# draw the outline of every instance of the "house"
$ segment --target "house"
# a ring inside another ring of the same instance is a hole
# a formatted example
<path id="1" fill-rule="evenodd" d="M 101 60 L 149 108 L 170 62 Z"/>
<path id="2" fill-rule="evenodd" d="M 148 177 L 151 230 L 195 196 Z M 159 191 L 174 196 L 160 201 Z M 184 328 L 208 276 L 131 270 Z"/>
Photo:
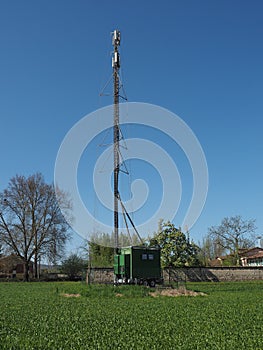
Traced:
<path id="1" fill-rule="evenodd" d="M 239 259 L 241 266 L 245 267 L 246 266 L 250 267 L 257 266 L 262 266 L 263 268 L 263 248 L 257 247 L 253 247 L 255 248 L 249 248 L 251 249 L 245 248 L 239 249 Z M 233 254 L 217 257 L 216 259 L 210 261 L 209 266 L 213 267 L 228 266 L 235 266 L 235 258 Z"/>
<path id="2" fill-rule="evenodd" d="M 19 278 L 23 278 L 24 270 L 24 265 L 23 261 L 20 257 L 15 254 L 11 254 L 9 255 L 0 257 L 0 278 L 13 278 L 17 277 Z M 33 263 L 31 262 L 29 266 L 29 272 L 31 278 L 33 274 Z"/>
<path id="3" fill-rule="evenodd" d="M 241 258 L 241 262 L 242 266 L 262 266 L 263 268 L 263 248 L 257 247 L 249 249 L 245 250 L 247 251 L 242 251 L 240 254 Z"/>

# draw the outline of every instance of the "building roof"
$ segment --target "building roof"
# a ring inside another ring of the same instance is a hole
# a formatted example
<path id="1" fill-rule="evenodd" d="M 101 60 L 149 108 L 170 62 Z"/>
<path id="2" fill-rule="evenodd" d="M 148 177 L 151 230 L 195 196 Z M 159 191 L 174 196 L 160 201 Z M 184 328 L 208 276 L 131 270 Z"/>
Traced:
<path id="1" fill-rule="evenodd" d="M 253 247 L 253 248 L 246 249 L 248 248 L 243 248 L 239 249 L 239 255 L 241 259 L 242 260 L 246 260 L 258 258 L 262 258 L 263 256 L 263 248 L 259 247 Z M 212 267 L 220 266 L 224 265 L 224 261 L 228 260 L 232 258 L 233 258 L 233 254 L 231 254 L 227 255 L 218 257 L 217 258 L 210 261 L 209 265 Z"/>
<path id="2" fill-rule="evenodd" d="M 263 251 L 261 252 L 256 253 L 258 254 L 252 255 L 247 257 L 247 260 L 251 259 L 262 258 L 263 258 Z"/>
<path id="3" fill-rule="evenodd" d="M 241 253 L 240 252 L 240 256 L 247 259 L 251 259 L 263 257 L 263 248 L 257 247 L 253 247 L 255 248 L 248 249 L 245 251 Z"/>

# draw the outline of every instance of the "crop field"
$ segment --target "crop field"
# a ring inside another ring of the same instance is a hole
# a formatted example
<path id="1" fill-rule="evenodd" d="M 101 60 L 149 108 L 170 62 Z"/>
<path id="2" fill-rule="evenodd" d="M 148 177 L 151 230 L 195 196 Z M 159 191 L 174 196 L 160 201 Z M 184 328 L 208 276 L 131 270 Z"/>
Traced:
<path id="1" fill-rule="evenodd" d="M 188 283 L 186 288 L 206 293 L 202 296 L 186 296 L 172 297 L 162 296 L 154 297 L 148 294 L 152 291 L 144 287 L 130 286 L 90 286 L 80 283 L 61 282 L 57 283 L 11 283 L 0 283 L 0 349 L 28 350 L 32 349 L 59 349 L 63 350 L 72 349 L 181 349 L 200 349 L 223 350 L 240 349 L 263 350 L 263 281 L 258 282 L 208 283 Z"/>

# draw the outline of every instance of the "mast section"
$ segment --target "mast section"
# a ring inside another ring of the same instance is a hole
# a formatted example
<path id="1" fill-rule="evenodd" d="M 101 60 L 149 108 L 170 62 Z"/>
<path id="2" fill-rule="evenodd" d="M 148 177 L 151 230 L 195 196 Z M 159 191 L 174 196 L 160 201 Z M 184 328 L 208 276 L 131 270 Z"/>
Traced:
<path id="1" fill-rule="evenodd" d="M 119 216 L 118 212 L 119 196 L 119 188 L 118 190 L 119 182 L 119 173 L 120 169 L 119 162 L 120 161 L 119 150 L 120 133 L 119 124 L 119 84 L 120 86 L 119 77 L 120 59 L 119 55 L 118 48 L 120 44 L 120 30 L 114 30 L 112 40 L 112 44 L 114 48 L 112 59 L 113 76 L 114 86 L 114 120 L 113 133 L 114 155 L 114 231 L 115 249 L 115 253 L 119 252 L 118 251 L 119 245 Z"/>

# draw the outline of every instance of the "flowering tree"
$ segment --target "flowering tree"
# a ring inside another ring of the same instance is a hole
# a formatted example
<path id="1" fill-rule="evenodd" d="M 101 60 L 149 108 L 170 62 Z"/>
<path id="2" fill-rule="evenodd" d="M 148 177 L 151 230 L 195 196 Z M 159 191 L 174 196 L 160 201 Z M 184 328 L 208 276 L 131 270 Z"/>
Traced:
<path id="1" fill-rule="evenodd" d="M 192 242 L 190 242 L 186 235 L 179 229 L 176 228 L 173 224 L 169 222 L 165 222 L 161 221 L 159 225 L 159 230 L 150 241 L 150 245 L 156 245 L 160 246 L 161 250 L 161 261 L 163 267 L 172 267 L 191 266 L 199 264 L 198 259 L 198 247 Z"/>

